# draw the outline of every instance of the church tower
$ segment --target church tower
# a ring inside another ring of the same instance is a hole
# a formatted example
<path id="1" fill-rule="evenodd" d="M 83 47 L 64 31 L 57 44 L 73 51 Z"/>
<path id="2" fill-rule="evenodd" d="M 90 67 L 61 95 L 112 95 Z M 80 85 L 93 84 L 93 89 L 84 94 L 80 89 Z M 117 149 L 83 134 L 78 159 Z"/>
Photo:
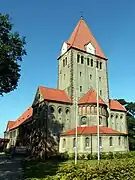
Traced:
<path id="1" fill-rule="evenodd" d="M 76 26 L 69 39 L 63 43 L 60 56 L 58 58 L 59 63 L 58 64 L 58 89 L 65 90 L 70 98 L 74 97 L 74 92 L 77 88 L 78 97 L 79 99 L 85 94 L 92 88 L 96 91 L 96 65 L 98 68 L 98 73 L 99 91 L 99 95 L 104 101 L 108 106 L 109 104 L 109 91 L 108 84 L 107 63 L 107 59 L 101 49 L 97 42 L 83 18 L 81 18 Z"/>

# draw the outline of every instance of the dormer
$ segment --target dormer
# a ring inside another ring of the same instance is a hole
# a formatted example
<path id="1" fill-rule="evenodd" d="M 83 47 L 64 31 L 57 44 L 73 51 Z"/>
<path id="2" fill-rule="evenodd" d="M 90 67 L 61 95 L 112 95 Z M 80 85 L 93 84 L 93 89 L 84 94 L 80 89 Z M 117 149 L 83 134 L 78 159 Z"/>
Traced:
<path id="1" fill-rule="evenodd" d="M 89 43 L 85 45 L 86 51 L 87 52 L 93 54 L 94 56 L 96 51 L 95 48 L 90 41 Z"/>
<path id="2" fill-rule="evenodd" d="M 64 42 L 61 49 L 61 55 L 62 55 L 67 51 L 68 47 L 68 45 Z"/>

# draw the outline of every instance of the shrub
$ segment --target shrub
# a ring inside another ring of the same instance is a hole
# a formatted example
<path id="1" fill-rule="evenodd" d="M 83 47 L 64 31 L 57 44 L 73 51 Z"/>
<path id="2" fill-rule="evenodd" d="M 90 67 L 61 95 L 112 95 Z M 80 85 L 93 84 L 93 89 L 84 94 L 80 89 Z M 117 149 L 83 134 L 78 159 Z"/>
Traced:
<path id="1" fill-rule="evenodd" d="M 119 161 L 119 164 L 117 160 L 101 162 L 99 165 L 97 164 L 91 166 L 91 165 L 87 163 L 79 164 L 76 166 L 73 164 L 64 165 L 63 167 L 60 167 L 55 176 L 51 176 L 51 178 L 48 177 L 47 179 L 58 180 L 87 180 L 91 179 L 96 180 L 115 180 L 120 179 L 118 180 L 131 179 L 135 179 L 135 160 L 133 159 L 129 159 L 131 160 L 124 159 L 126 160 Z"/>
<path id="2" fill-rule="evenodd" d="M 92 157 L 93 160 L 97 160 L 98 156 L 97 152 L 96 154 L 95 152 Z"/>
<path id="3" fill-rule="evenodd" d="M 101 159 L 108 159 L 108 154 L 104 152 L 103 151 L 100 155 Z"/>
<path id="4" fill-rule="evenodd" d="M 75 159 L 75 153 L 70 153 L 69 156 L 70 161 L 71 160 Z"/>
<path id="5" fill-rule="evenodd" d="M 84 155 L 86 154 L 79 154 L 78 157 L 79 160 L 84 160 L 86 156 Z"/>
<path id="6" fill-rule="evenodd" d="M 92 160 L 93 159 L 93 155 L 91 154 L 87 154 L 87 158 L 88 160 Z"/>
<path id="7" fill-rule="evenodd" d="M 113 159 L 114 157 L 113 152 L 109 152 L 107 155 L 107 159 Z"/>

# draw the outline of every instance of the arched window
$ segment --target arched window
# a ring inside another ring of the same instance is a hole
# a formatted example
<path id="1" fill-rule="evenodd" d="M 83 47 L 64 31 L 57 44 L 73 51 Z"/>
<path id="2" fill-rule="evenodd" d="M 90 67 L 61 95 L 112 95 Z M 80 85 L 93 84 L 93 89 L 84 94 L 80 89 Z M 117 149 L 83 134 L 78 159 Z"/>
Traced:
<path id="1" fill-rule="evenodd" d="M 62 112 L 62 110 L 61 106 L 58 110 L 58 113 L 61 114 Z"/>
<path id="2" fill-rule="evenodd" d="M 102 147 L 102 137 L 99 137 L 99 146 Z"/>
<path id="3" fill-rule="evenodd" d="M 91 59 L 91 67 L 93 67 L 93 59 Z"/>
<path id="4" fill-rule="evenodd" d="M 121 137 L 119 135 L 118 140 L 119 147 L 121 144 Z"/>
<path id="5" fill-rule="evenodd" d="M 102 62 L 100 62 L 100 69 L 102 69 Z"/>
<path id="6" fill-rule="evenodd" d="M 50 109 L 50 113 L 54 113 L 54 111 L 55 111 L 53 106 L 51 106 Z"/>
<path id="7" fill-rule="evenodd" d="M 85 139 L 85 147 L 89 147 L 90 143 L 89 145 L 90 140 L 87 136 Z"/>
<path id="8" fill-rule="evenodd" d="M 110 136 L 109 141 L 110 146 L 114 145 L 113 144 L 113 138 L 111 137 Z"/>
<path id="9" fill-rule="evenodd" d="M 63 139 L 63 148 L 65 148 L 66 144 L 66 139 Z"/>
<path id="10" fill-rule="evenodd" d="M 76 138 L 73 138 L 73 148 L 76 147 Z"/>
<path id="11" fill-rule="evenodd" d="M 81 119 L 80 125 L 81 124 L 82 125 L 86 125 L 87 123 L 87 117 L 85 116 L 84 115 Z"/>
<path id="12" fill-rule="evenodd" d="M 99 125 L 103 124 L 102 123 L 102 118 L 103 117 L 99 116 Z"/>
<path id="13" fill-rule="evenodd" d="M 70 112 L 69 109 L 66 109 L 66 115 L 69 115 Z"/>

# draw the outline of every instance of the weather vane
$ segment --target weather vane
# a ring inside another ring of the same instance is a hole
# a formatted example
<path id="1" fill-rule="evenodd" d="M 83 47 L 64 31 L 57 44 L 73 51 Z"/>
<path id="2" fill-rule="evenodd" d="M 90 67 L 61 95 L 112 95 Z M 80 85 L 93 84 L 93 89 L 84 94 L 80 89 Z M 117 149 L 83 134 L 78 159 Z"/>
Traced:
<path id="1" fill-rule="evenodd" d="M 83 18 L 83 11 L 80 11 L 81 17 L 82 20 Z"/>

